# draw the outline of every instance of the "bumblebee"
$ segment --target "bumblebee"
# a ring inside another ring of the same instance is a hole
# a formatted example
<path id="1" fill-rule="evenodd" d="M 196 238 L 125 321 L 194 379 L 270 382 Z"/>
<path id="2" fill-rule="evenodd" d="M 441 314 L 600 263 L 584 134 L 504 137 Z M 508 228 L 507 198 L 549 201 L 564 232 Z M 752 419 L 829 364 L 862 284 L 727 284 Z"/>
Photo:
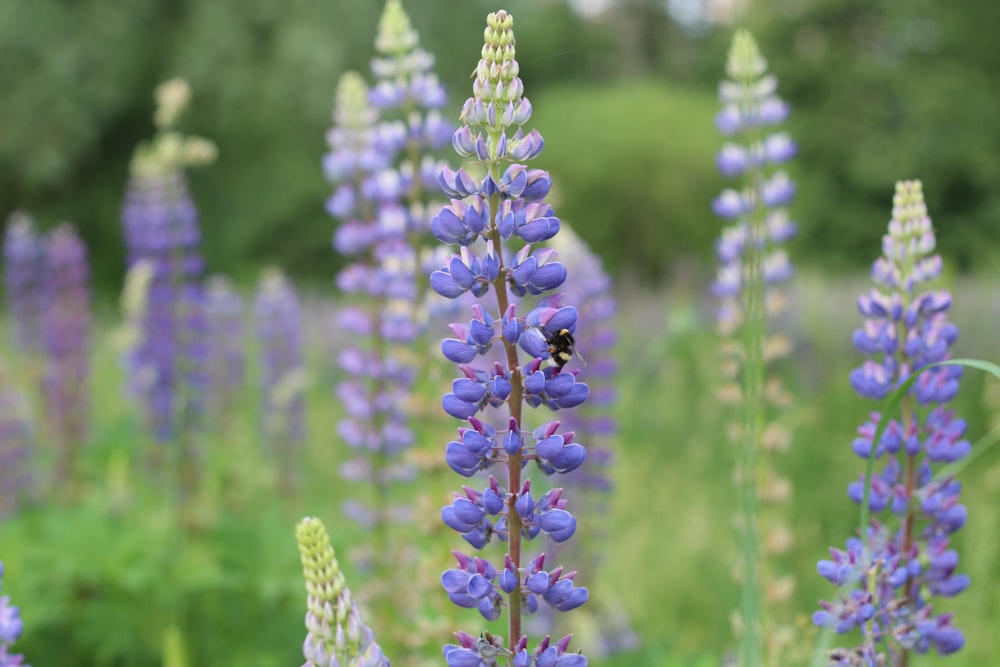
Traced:
<path id="1" fill-rule="evenodd" d="M 548 348 L 550 356 L 553 362 L 561 369 L 572 359 L 575 353 L 575 339 L 573 335 L 569 330 L 564 328 L 559 331 L 547 339 Z"/>

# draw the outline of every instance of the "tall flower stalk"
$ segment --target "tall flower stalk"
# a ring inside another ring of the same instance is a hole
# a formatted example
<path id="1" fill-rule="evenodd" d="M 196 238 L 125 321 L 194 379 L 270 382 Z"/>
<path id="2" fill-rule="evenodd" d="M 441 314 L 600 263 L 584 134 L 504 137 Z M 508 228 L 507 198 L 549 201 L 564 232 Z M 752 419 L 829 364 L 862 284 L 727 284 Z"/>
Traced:
<path id="1" fill-rule="evenodd" d="M 47 422 L 57 443 L 55 480 L 57 484 L 66 484 L 72 475 L 77 451 L 87 437 L 89 416 L 89 348 L 91 327 L 89 277 L 86 247 L 72 226 L 64 225 L 47 234 L 45 245 L 45 263 L 46 271 L 45 308 L 42 324 L 46 361 L 43 383 Z"/>
<path id="2" fill-rule="evenodd" d="M 486 172 L 478 179 L 464 169 L 443 171 L 439 181 L 452 201 L 432 221 L 432 232 L 443 244 L 459 246 L 459 252 L 431 276 L 431 286 L 444 297 L 456 298 L 470 291 L 477 299 L 469 324 L 452 324 L 453 337 L 442 341 L 442 353 L 462 371 L 441 403 L 448 414 L 467 423 L 446 447 L 447 464 L 465 478 L 496 466 L 502 479 L 490 475 L 483 491 L 466 486 L 442 512 L 443 521 L 479 551 L 495 539 L 506 546 L 502 561 L 496 564 L 485 558 L 453 550 L 458 566 L 443 573 L 441 581 L 451 600 L 460 607 L 475 608 L 490 622 L 507 610 L 507 637 L 456 632 L 457 643 L 444 646 L 445 659 L 452 667 L 503 663 L 523 667 L 558 663 L 566 667 L 587 664 L 583 655 L 568 653 L 569 635 L 554 643 L 546 636 L 529 651 L 521 620 L 544 602 L 561 611 L 572 610 L 587 601 L 588 589 L 574 585 L 576 573 L 559 566 L 548 570 L 545 552 L 527 553 L 527 543 L 544 533 L 557 543 L 571 538 L 577 526 L 559 487 L 535 498 L 524 467 L 532 461 L 543 475 L 570 473 L 584 461 L 585 449 L 556 421 L 543 422 L 524 408 L 569 409 L 585 401 L 590 390 L 564 364 L 566 350 L 576 332 L 577 310 L 561 304 L 561 295 L 549 293 L 564 283 L 567 273 L 551 248 L 536 247 L 559 232 L 560 223 L 544 200 L 551 186 L 548 173 L 519 163 L 539 156 L 544 143 L 536 129 L 526 133 L 520 127 L 530 120 L 532 106 L 524 96 L 515 54 L 513 18 L 503 10 L 489 14 L 471 97 L 465 102 L 453 143 L 459 155 L 480 161 Z M 528 294 L 544 297 L 526 315 L 518 315 L 510 299 Z M 505 360 L 483 368 L 473 364 L 496 343 L 502 346 Z M 501 415 L 491 424 L 486 409 L 493 408 Z"/>
<path id="3" fill-rule="evenodd" d="M 791 533 L 782 519 L 780 506 L 790 498 L 791 483 L 778 473 L 773 454 L 789 445 L 790 435 L 775 419 L 777 410 L 787 407 L 789 399 L 777 377 L 768 377 L 768 362 L 787 353 L 788 341 L 780 335 L 769 335 L 770 322 L 785 309 L 786 300 L 781 286 L 793 273 L 781 244 L 796 232 L 785 208 L 794 195 L 794 186 L 783 171 L 773 168 L 795 155 L 796 147 L 786 134 L 771 130 L 786 118 L 789 108 L 775 95 L 776 83 L 750 34 L 742 29 L 735 34 L 726 66 L 728 78 L 719 87 L 723 109 L 716 118 L 718 129 L 733 140 L 726 143 L 716 159 L 722 175 L 741 179 L 739 189 L 727 189 L 712 203 L 715 214 L 733 222 L 724 228 L 715 248 L 721 265 L 712 290 L 719 299 L 718 328 L 723 340 L 723 368 L 726 379 L 719 397 L 740 406 L 742 422 L 730 428 L 730 436 L 739 446 L 737 470 L 740 492 L 739 530 L 743 595 L 737 625 L 740 632 L 739 663 L 745 667 L 782 662 L 780 653 L 795 636 L 783 631 L 764 614 L 764 601 L 771 605 L 790 598 L 795 580 L 777 570 L 772 558 L 790 549 Z"/>
<path id="4" fill-rule="evenodd" d="M 841 588 L 835 600 L 821 603 L 822 609 L 813 615 L 814 622 L 843 634 L 858 628 L 862 634 L 858 646 L 833 650 L 830 664 L 906 666 L 912 653 L 951 654 L 964 646 L 964 636 L 952 623 L 952 614 L 934 612 L 934 597 L 951 597 L 968 588 L 969 576 L 958 573 L 958 553 L 950 547 L 950 536 L 966 522 L 966 508 L 959 503 L 960 483 L 940 469 L 969 455 L 972 447 L 963 437 L 967 423 L 946 406 L 958 392 L 961 366 L 943 366 L 924 370 L 902 402 L 900 419 L 873 412 L 851 445 L 855 454 L 866 461 L 872 455 L 880 466 L 866 492 L 864 477 L 848 486 L 849 497 L 859 505 L 867 499 L 869 511 L 876 515 L 864 529 L 866 533 L 848 539 L 846 550 L 830 548 L 831 559 L 818 562 L 818 573 Z M 946 317 L 952 301 L 948 291 L 927 289 L 927 283 L 939 277 L 943 262 L 934 252 L 936 241 L 919 180 L 896 183 L 891 220 L 882 244 L 883 255 L 873 263 L 872 276 L 875 287 L 858 299 L 858 308 L 865 321 L 852 337 L 855 347 L 868 358 L 850 376 L 851 385 L 861 397 L 881 400 L 919 369 L 948 358 L 959 331 Z M 881 419 L 891 419 L 878 443 L 872 441 Z"/>
<path id="5" fill-rule="evenodd" d="M 147 263 L 151 271 L 139 335 L 128 358 L 132 390 L 140 397 L 145 419 L 153 437 L 160 442 L 177 442 L 182 488 L 189 492 L 196 483 L 200 454 L 194 438 L 205 409 L 207 354 L 200 246 L 201 239 L 197 211 L 188 192 L 183 168 L 213 161 L 215 154 L 214 144 L 197 137 L 185 137 L 173 128 L 178 115 L 186 106 L 191 94 L 185 82 L 173 79 L 157 88 L 158 106 L 155 117 L 158 133 L 151 143 L 140 145 L 133 156 L 122 218 L 130 268 L 141 262 Z"/>

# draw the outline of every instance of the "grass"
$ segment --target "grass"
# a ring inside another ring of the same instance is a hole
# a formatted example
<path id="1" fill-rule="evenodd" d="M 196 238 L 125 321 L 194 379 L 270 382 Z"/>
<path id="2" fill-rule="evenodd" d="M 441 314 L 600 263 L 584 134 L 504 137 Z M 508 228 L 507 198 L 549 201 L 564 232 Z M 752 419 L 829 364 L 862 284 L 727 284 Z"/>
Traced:
<path id="1" fill-rule="evenodd" d="M 311 382 L 307 399 L 308 433 L 300 494 L 280 496 L 256 422 L 258 400 L 252 378 L 234 416 L 217 424 L 206 442 L 206 484 L 187 529 L 181 530 L 169 483 L 145 465 L 149 448 L 123 391 L 122 368 L 104 330 L 94 349 L 93 433 L 80 467 L 81 488 L 75 500 L 40 477 L 37 502 L 0 523 L 0 557 L 5 563 L 4 593 L 20 606 L 26 632 L 15 646 L 35 665 L 267 665 L 300 663 L 305 598 L 294 540 L 294 523 L 306 514 L 325 521 L 352 589 L 359 595 L 376 583 L 350 555 L 368 540 L 364 531 L 340 516 L 340 504 L 359 490 L 340 480 L 337 469 L 346 454 L 336 443 L 335 354 L 339 344 L 330 328 L 329 303 L 319 299 L 307 301 L 308 358 Z M 739 601 L 731 576 L 736 551 L 732 522 L 737 496 L 715 391 L 718 368 L 709 310 L 702 293 L 677 287 L 657 290 L 621 289 L 619 398 L 615 412 L 620 425 L 610 513 L 597 518 L 579 517 L 578 538 L 585 542 L 603 536 L 600 569 L 581 573 L 579 581 L 592 588 L 592 600 L 614 600 L 643 640 L 640 649 L 592 663 L 614 665 L 715 665 L 732 646 L 730 614 Z M 850 334 L 860 321 L 852 301 L 867 283 L 865 277 L 804 275 L 797 279 L 793 354 L 785 377 L 796 398 L 793 447 L 783 462 L 796 487 L 789 511 L 796 542 L 788 562 L 799 583 L 793 600 L 805 662 L 815 636 L 804 619 L 834 590 L 814 572 L 829 545 L 840 546 L 856 527 L 857 507 L 846 498 L 846 486 L 864 467 L 849 449 L 856 428 L 876 406 L 854 396 L 846 376 L 860 358 L 850 347 Z M 425 377 L 413 405 L 430 416 L 420 419 L 415 460 L 424 467 L 420 481 L 404 492 L 418 510 L 395 544 L 405 585 L 395 591 L 399 603 L 384 616 L 367 618 L 395 664 L 441 664 L 440 648 L 458 628 L 477 633 L 484 627 L 477 613 L 449 607 L 436 579 L 463 542 L 440 526 L 437 512 L 463 480 L 442 468 L 443 448 L 458 423 L 438 415 L 440 394 L 451 381 L 446 368 Z M 1000 618 L 1000 602 L 991 592 L 1000 582 L 1000 455 L 993 449 L 962 473 L 969 523 L 954 539 L 973 586 L 947 605 L 968 638 L 966 648 L 947 662 L 955 667 L 989 664 L 995 652 L 993 630 Z M 955 355 L 996 360 L 995 327 L 1000 308 L 989 277 L 952 280 L 954 319 L 962 332 Z M 1000 414 L 1000 391 L 980 374 L 968 372 L 955 406 L 969 421 L 972 441 L 989 429 Z M 585 607 L 563 619 L 583 645 L 604 620 Z M 22 391 L 33 395 L 34 368 L 8 353 L 8 366 Z M 935 664 L 929 657 L 911 664 Z"/>

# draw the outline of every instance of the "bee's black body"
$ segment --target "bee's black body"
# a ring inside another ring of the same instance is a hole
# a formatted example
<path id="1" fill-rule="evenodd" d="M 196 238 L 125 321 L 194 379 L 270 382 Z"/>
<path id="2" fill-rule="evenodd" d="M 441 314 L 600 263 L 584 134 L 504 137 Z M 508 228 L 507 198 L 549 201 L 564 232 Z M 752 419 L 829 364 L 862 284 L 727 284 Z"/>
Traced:
<path id="1" fill-rule="evenodd" d="M 547 339 L 548 347 L 551 359 L 560 369 L 566 365 L 574 356 L 575 339 L 572 333 L 567 329 L 562 329 Z"/>

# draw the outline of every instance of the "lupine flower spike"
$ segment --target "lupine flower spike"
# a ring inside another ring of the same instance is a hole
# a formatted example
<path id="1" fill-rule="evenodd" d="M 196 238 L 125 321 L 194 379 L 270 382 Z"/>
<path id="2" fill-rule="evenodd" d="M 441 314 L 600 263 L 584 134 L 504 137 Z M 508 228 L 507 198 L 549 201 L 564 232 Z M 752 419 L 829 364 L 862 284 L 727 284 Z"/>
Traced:
<path id="1" fill-rule="evenodd" d="M 47 234 L 45 247 L 46 281 L 45 298 L 46 308 L 42 318 L 43 341 L 46 352 L 46 365 L 43 381 L 47 420 L 59 447 L 56 459 L 56 482 L 64 485 L 72 475 L 77 448 L 84 442 L 88 431 L 89 397 L 89 348 L 91 321 L 90 312 L 89 273 L 85 246 L 73 227 L 64 225 Z"/>
<path id="2" fill-rule="evenodd" d="M 426 626 L 427 614 L 420 614 L 429 593 L 413 583 L 428 579 L 411 575 L 421 560 L 412 538 L 433 516 L 415 509 L 424 499 L 407 484 L 418 477 L 417 462 L 432 460 L 430 452 L 415 452 L 412 430 L 414 420 L 434 413 L 437 409 L 412 388 L 416 379 L 429 377 L 427 355 L 413 352 L 426 349 L 428 295 L 441 299 L 429 289 L 427 277 L 432 269 L 420 256 L 429 247 L 439 247 L 430 232 L 430 222 L 442 199 L 436 177 L 444 163 L 432 156 L 449 143 L 454 128 L 439 112 L 446 101 L 444 88 L 433 72 L 434 57 L 420 46 L 419 38 L 400 0 L 387 0 L 380 18 L 371 69 L 375 84 L 365 92 L 356 84 L 355 123 L 347 123 L 346 106 L 338 105 L 338 125 L 329 138 L 345 140 L 352 133 L 358 146 L 370 146 L 372 162 L 354 164 L 354 183 L 342 181 L 351 169 L 348 144 L 331 142 L 327 174 L 340 185 L 338 195 L 353 191 L 353 197 L 336 200 L 352 204 L 332 213 L 341 220 L 335 239 L 337 250 L 355 260 L 341 278 L 369 276 L 361 289 L 342 279 L 339 286 L 351 293 L 343 315 L 347 327 L 356 334 L 340 358 L 350 377 L 341 390 L 351 395 L 341 433 L 356 453 L 340 470 L 347 480 L 364 483 L 370 491 L 345 503 L 346 513 L 373 531 L 374 540 L 351 550 L 351 557 L 370 566 L 372 576 L 363 588 L 367 606 L 380 616 L 392 613 L 409 625 L 399 630 L 412 646 L 436 634 Z M 345 76 L 345 87 L 354 84 Z M 359 365 L 358 351 L 365 355 Z"/>
<path id="3" fill-rule="evenodd" d="M 44 309 L 44 252 L 42 239 L 35 228 L 34 221 L 25 213 L 18 211 L 9 216 L 4 236 L 4 274 L 7 305 L 14 343 L 18 349 L 26 351 L 39 351 L 41 347 L 41 320 Z"/>
<path id="4" fill-rule="evenodd" d="M 401 314 L 408 309 L 410 318 L 423 330 L 423 302 L 426 295 L 426 275 L 437 266 L 425 271 L 428 261 L 427 255 L 440 248 L 430 233 L 430 221 L 441 205 L 430 198 L 441 198 L 436 178 L 444 163 L 432 155 L 450 142 L 455 127 L 439 112 L 446 102 L 445 89 L 433 72 L 434 56 L 419 46 L 418 36 L 400 0 L 387 0 L 379 22 L 375 45 L 378 56 L 372 60 L 371 69 L 375 82 L 368 98 L 381 115 L 375 129 L 380 145 L 391 154 L 395 169 L 383 172 L 379 177 L 379 197 L 383 200 L 395 199 L 399 207 L 394 214 L 400 224 L 405 226 L 405 252 L 397 251 L 399 268 L 414 271 L 419 283 L 416 301 L 396 303 L 393 309 Z"/>
<path id="5" fill-rule="evenodd" d="M 347 377 L 337 389 L 346 414 L 338 425 L 338 436 L 357 454 L 340 469 L 345 478 L 369 483 L 372 493 L 371 502 L 352 501 L 345 505 L 345 513 L 366 527 L 380 527 L 406 514 L 406 509 L 390 503 L 389 490 L 392 484 L 411 476 L 407 467 L 400 460 L 400 456 L 414 441 L 408 422 L 406 397 L 416 377 L 406 351 L 416 332 L 406 308 L 396 309 L 393 304 L 415 298 L 416 290 L 412 262 L 403 259 L 407 253 L 405 216 L 395 191 L 378 198 L 372 194 L 389 178 L 394 152 L 381 143 L 375 128 L 378 112 L 369 104 L 367 88 L 359 74 L 349 72 L 340 78 L 334 115 L 335 125 L 327 136 L 331 151 L 324 158 L 325 175 L 336 187 L 327 204 L 328 211 L 340 221 L 334 237 L 334 248 L 354 260 L 337 276 L 337 285 L 347 296 L 347 304 L 337 316 L 340 329 L 351 334 L 347 346 L 340 352 L 339 363 Z"/>
<path id="6" fill-rule="evenodd" d="M 18 607 L 12 605 L 8 596 L 0 596 L 0 667 L 31 667 L 25 663 L 23 656 L 9 653 L 10 647 L 21 635 L 23 626 Z M 0 584 L 2 584 L 4 566 L 0 560 Z"/>
<path id="7" fill-rule="evenodd" d="M 924 370 L 902 402 L 900 419 L 891 419 L 878 444 L 872 441 L 878 422 L 891 416 L 873 412 L 852 443 L 853 452 L 864 460 L 873 454 L 882 467 L 873 476 L 868 503 L 874 517 L 861 535 L 848 539 L 845 550 L 830 548 L 831 559 L 818 562 L 818 573 L 840 588 L 838 596 L 813 615 L 813 622 L 842 634 L 858 629 L 861 635 L 858 645 L 833 651 L 830 664 L 905 666 L 909 653 L 947 655 L 963 648 L 963 633 L 953 625 L 952 614 L 935 612 L 935 598 L 949 598 L 968 588 L 970 578 L 958 571 L 958 554 L 950 545 L 950 536 L 964 525 L 967 511 L 959 501 L 960 483 L 951 477 L 936 475 L 940 468 L 968 456 L 972 447 L 964 438 L 966 423 L 946 405 L 958 392 L 961 366 L 943 366 Z M 883 255 L 872 264 L 874 288 L 857 300 L 864 323 L 853 335 L 854 346 L 868 358 L 850 376 L 851 385 L 860 396 L 880 400 L 920 368 L 948 358 L 959 331 L 947 318 L 952 298 L 945 290 L 929 290 L 925 284 L 940 276 L 942 261 L 934 252 L 935 238 L 919 181 L 897 182 L 889 227 L 882 244 Z M 860 505 L 865 493 L 863 476 L 848 487 L 849 498 Z"/>
<path id="8" fill-rule="evenodd" d="M 215 157 L 214 144 L 197 137 L 185 137 L 170 128 L 188 101 L 191 92 L 182 80 L 174 80 L 161 85 L 157 90 L 158 107 L 155 118 L 159 131 L 153 142 L 138 146 L 130 166 L 130 175 L 122 217 L 130 267 L 144 260 L 149 262 L 151 271 L 141 333 L 129 358 L 129 369 L 134 392 L 142 398 L 145 415 L 152 433 L 158 441 L 170 441 L 178 436 L 181 424 L 192 421 L 203 407 L 205 344 L 201 279 L 200 235 L 196 210 L 189 196 L 183 168 L 209 162 Z"/>
<path id="9" fill-rule="evenodd" d="M 738 189 L 727 189 L 712 203 L 716 215 L 733 222 L 723 229 L 716 246 L 720 267 L 712 289 L 719 301 L 717 320 L 720 335 L 724 381 L 719 393 L 721 401 L 740 407 L 742 421 L 728 426 L 728 437 L 741 446 L 737 474 L 742 490 L 740 526 L 742 560 L 738 569 L 745 595 L 735 624 L 740 632 L 740 662 L 745 666 L 784 663 L 795 633 L 774 623 L 774 606 L 791 598 L 795 580 L 777 566 L 777 558 L 791 548 L 791 532 L 781 514 L 791 495 L 791 482 L 777 471 L 774 453 L 788 448 L 792 436 L 778 420 L 778 413 L 789 406 L 791 400 L 777 376 L 767 374 L 771 362 L 788 354 L 790 347 L 786 336 L 770 331 L 787 304 L 782 284 L 789 280 L 793 272 L 781 244 L 795 234 L 796 225 L 789 221 L 786 206 L 794 196 L 794 186 L 784 172 L 775 167 L 795 155 L 796 147 L 787 135 L 774 129 L 788 114 L 788 106 L 775 95 L 776 77 L 766 74 L 766 63 L 751 35 L 742 29 L 734 36 L 726 68 L 729 79 L 721 82 L 719 90 L 723 108 L 716 120 L 719 130 L 729 138 L 716 159 L 722 175 L 740 179 Z M 762 613 L 761 598 L 767 603 L 769 613 Z"/>
<path id="10" fill-rule="evenodd" d="M 373 631 L 365 624 L 346 584 L 324 525 L 319 519 L 305 518 L 297 525 L 296 536 L 304 573 L 307 595 L 307 611 L 305 619 L 307 635 L 302 648 L 306 661 L 302 667 L 389 667 L 390 663 L 375 640 Z"/>
<path id="11" fill-rule="evenodd" d="M 471 321 L 450 326 L 455 337 L 442 341 L 443 356 L 458 365 L 460 375 L 442 401 L 444 411 L 465 423 L 456 440 L 446 444 L 446 463 L 465 478 L 484 470 L 495 470 L 481 490 L 466 485 L 442 511 L 442 520 L 479 551 L 495 539 L 507 547 L 500 563 L 454 550 L 456 567 L 443 573 L 441 580 L 450 600 L 459 606 L 477 610 L 488 622 L 508 613 L 507 636 L 457 632 L 458 643 L 444 646 L 445 661 L 452 667 L 505 664 L 520 667 L 555 665 L 577 667 L 586 664 L 586 657 L 569 651 L 570 635 L 554 643 L 548 636 L 532 644 L 522 630 L 522 615 L 534 613 L 542 602 L 564 612 L 581 606 L 588 597 L 587 589 L 576 585 L 576 572 L 551 566 L 544 552 L 528 555 L 523 548 L 542 533 L 557 543 L 571 538 L 577 526 L 560 487 L 536 497 L 523 468 L 533 460 L 544 475 L 571 472 L 583 462 L 585 451 L 573 432 L 562 430 L 560 422 L 525 413 L 525 408 L 571 409 L 586 400 L 589 390 L 563 362 L 555 338 L 568 342 L 577 331 L 577 311 L 550 292 L 564 283 L 568 274 L 551 249 L 539 246 L 559 232 L 560 222 L 544 199 L 551 187 L 548 173 L 520 164 L 541 154 L 543 143 L 539 132 L 519 129 L 530 119 L 531 109 L 518 74 L 511 15 L 502 10 L 488 15 L 481 58 L 475 72 L 472 97 L 465 102 L 461 116 L 464 125 L 454 134 L 453 145 L 460 155 L 475 159 L 485 167 L 485 177 L 475 178 L 464 169 L 443 169 L 440 186 L 453 201 L 432 220 L 432 232 L 442 242 L 459 250 L 431 276 L 431 286 L 441 295 L 452 299 L 468 292 L 481 300 L 473 306 Z M 543 297 L 529 313 L 518 314 L 510 299 L 530 294 Z M 504 363 L 475 364 L 495 343 L 503 347 Z M 491 424 L 489 413 L 503 415 Z"/>

